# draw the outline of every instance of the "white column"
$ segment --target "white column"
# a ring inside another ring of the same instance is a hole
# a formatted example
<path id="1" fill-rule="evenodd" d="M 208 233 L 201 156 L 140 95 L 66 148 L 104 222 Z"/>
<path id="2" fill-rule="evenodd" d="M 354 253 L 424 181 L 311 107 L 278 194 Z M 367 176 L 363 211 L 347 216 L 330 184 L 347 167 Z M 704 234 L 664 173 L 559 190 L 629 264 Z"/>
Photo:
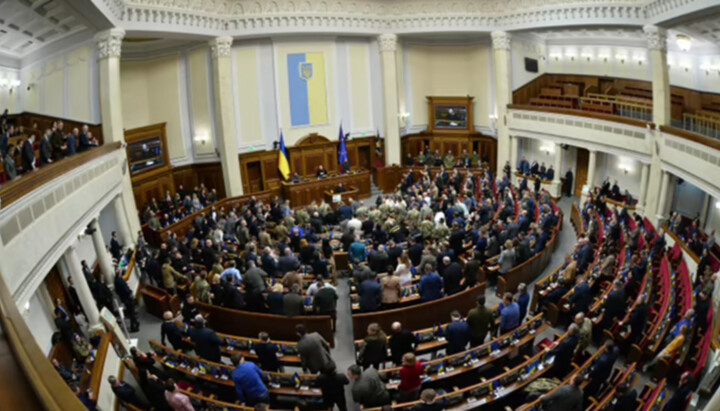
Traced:
<path id="1" fill-rule="evenodd" d="M 589 150 L 589 154 L 588 171 L 587 176 L 587 180 L 585 186 L 590 190 L 592 190 L 594 186 L 597 155 L 597 151 L 593 150 Z"/>
<path id="2" fill-rule="evenodd" d="M 662 176 L 661 180 L 660 189 L 660 193 L 657 207 L 656 208 L 657 212 L 656 217 L 656 222 L 661 220 L 665 218 L 665 213 L 667 206 L 666 204 L 667 200 L 669 185 L 670 176 L 668 172 L 664 171 L 661 171 Z"/>
<path id="3" fill-rule="evenodd" d="M 103 329 L 99 313 L 96 302 L 90 290 L 90 288 L 82 272 L 80 260 L 77 254 L 76 245 L 74 244 L 68 248 L 63 257 L 66 265 L 74 284 L 82 307 L 88 321 L 89 328 L 91 332 L 98 330 Z"/>
<path id="4" fill-rule="evenodd" d="M 133 234 L 130 230 L 128 223 L 128 219 L 125 211 L 124 202 L 122 198 L 122 193 L 113 199 L 113 204 L 120 237 L 122 244 L 126 247 L 133 247 L 135 243 Z"/>
<path id="5" fill-rule="evenodd" d="M 637 208 L 641 209 L 641 211 L 645 209 L 645 198 L 647 190 L 647 186 L 649 174 L 649 164 L 642 163 L 641 175 L 639 193 L 637 204 Z"/>
<path id="6" fill-rule="evenodd" d="M 671 108 L 670 95 L 669 76 L 667 62 L 667 32 L 665 29 L 651 25 L 645 25 L 643 28 L 647 40 L 652 74 L 653 104 L 653 122 L 659 125 L 670 125 L 671 121 Z"/>
<path id="7" fill-rule="evenodd" d="M 239 163 L 236 133 L 233 94 L 233 86 L 231 66 L 231 55 L 232 37 L 222 36 L 209 41 L 211 51 L 214 85 L 215 107 L 217 122 L 217 138 L 225 188 L 226 196 L 231 197 L 243 195 L 243 189 Z"/>
<path id="8" fill-rule="evenodd" d="M 114 28 L 96 34 L 95 39 L 97 50 L 100 100 L 103 136 L 103 143 L 124 142 L 124 126 L 123 121 L 120 76 L 120 66 L 121 46 L 125 33 L 124 29 Z M 141 226 L 136 207 L 129 172 L 126 167 L 123 179 L 123 199 L 127 213 L 127 223 L 131 232 L 138 232 Z"/>
<path id="9" fill-rule="evenodd" d="M 561 178 L 561 172 L 564 154 L 564 150 L 559 143 L 555 145 L 556 155 L 554 165 L 554 177 L 553 182 L 557 182 L 559 185 Z"/>
<path id="10" fill-rule="evenodd" d="M 515 170 L 517 169 L 519 161 L 519 136 L 509 136 L 510 140 L 510 159 L 509 159 L 511 166 L 511 170 L 510 181 L 514 184 L 518 183 L 517 179 L 515 175 Z"/>
<path id="11" fill-rule="evenodd" d="M 645 33 L 649 52 L 652 75 L 653 103 L 653 122 L 657 125 L 670 125 L 671 119 L 670 89 L 667 62 L 667 33 L 665 29 L 650 25 L 645 25 L 643 29 Z M 644 212 L 651 220 L 658 216 L 664 215 L 664 210 L 658 208 L 659 203 L 665 205 L 666 199 L 660 201 L 662 189 L 668 190 L 661 182 L 662 170 L 658 147 L 662 147 L 662 139 L 660 131 L 658 127 L 654 130 L 647 130 L 651 141 L 652 155 L 648 177 Z M 656 224 L 659 221 L 652 221 Z"/>
<path id="12" fill-rule="evenodd" d="M 709 212 L 709 208 L 711 203 L 712 197 L 710 194 L 706 193 L 705 192 L 704 197 L 703 204 L 700 215 L 700 229 L 704 230 L 707 222 Z"/>
<path id="13" fill-rule="evenodd" d="M 109 287 L 113 284 L 114 278 L 114 273 L 112 261 L 112 258 L 108 251 L 104 241 L 103 234 L 98 223 L 97 219 L 93 219 L 90 225 L 91 230 L 93 230 L 92 236 L 93 242 L 101 272 L 105 277 L 106 283 Z"/>
<path id="14" fill-rule="evenodd" d="M 400 127 L 398 115 L 398 89 L 396 57 L 397 43 L 397 35 L 388 33 L 378 36 L 378 43 L 381 57 L 383 88 L 383 94 L 385 113 L 385 142 L 386 164 L 390 165 L 394 164 L 401 165 L 402 161 L 400 136 L 399 129 Z"/>
<path id="15" fill-rule="evenodd" d="M 495 70 L 494 74 L 495 82 L 495 92 L 497 123 L 497 166 L 496 175 L 501 175 L 502 170 L 506 162 L 510 160 L 510 143 L 509 128 L 507 124 L 507 105 L 512 102 L 511 69 L 511 35 L 503 31 L 496 31 L 491 33 L 494 53 L 494 58 Z M 514 164 L 511 166 L 515 167 L 518 165 Z"/>

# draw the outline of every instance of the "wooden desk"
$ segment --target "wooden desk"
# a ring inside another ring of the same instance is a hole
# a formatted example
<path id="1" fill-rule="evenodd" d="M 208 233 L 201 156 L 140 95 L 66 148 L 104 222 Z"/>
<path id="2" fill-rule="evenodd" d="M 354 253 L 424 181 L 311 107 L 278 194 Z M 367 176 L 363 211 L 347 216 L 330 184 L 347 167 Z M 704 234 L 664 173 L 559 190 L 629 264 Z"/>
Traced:
<path id="1" fill-rule="evenodd" d="M 378 323 L 382 329 L 390 330 L 393 322 L 398 321 L 407 329 L 424 329 L 438 324 L 447 322 L 452 311 L 457 310 L 463 313 L 476 306 L 477 295 L 484 295 L 485 289 L 485 282 L 474 287 L 455 294 L 451 296 L 446 296 L 440 299 L 415 305 L 408 307 L 361 314 L 353 314 L 352 318 L 354 333 L 354 339 L 364 339 L 368 325 L 372 323 Z"/>
<path id="2" fill-rule="evenodd" d="M 235 387 L 233 380 L 229 377 L 234 369 L 234 367 L 226 364 L 217 363 L 200 358 L 187 355 L 160 344 L 154 340 L 150 340 L 149 344 L 157 356 L 157 360 L 167 369 L 173 370 L 185 376 L 216 384 L 220 386 Z M 317 397 L 321 396 L 321 389 L 302 386 L 297 387 L 283 386 L 278 386 L 271 382 L 267 387 L 270 394 L 277 395 L 291 395 Z M 293 374 L 262 371 L 273 381 L 277 378 L 292 378 Z M 301 380 L 307 382 L 313 382 L 317 376 L 308 374 L 298 374 Z M 218 371 L 218 377 L 213 375 L 212 368 Z M 206 372 L 201 370 L 199 364 L 207 368 Z M 225 374 L 229 378 L 219 378 L 220 374 Z M 164 355 L 159 355 L 157 351 L 164 352 Z M 189 365 L 184 365 L 185 360 Z M 169 356 L 174 357 L 172 361 Z"/>
<path id="3" fill-rule="evenodd" d="M 321 179 L 313 179 L 296 183 L 282 182 L 282 194 L 285 199 L 289 199 L 292 207 L 298 207 L 307 205 L 314 201 L 322 199 L 324 192 L 336 188 L 341 182 L 347 187 L 358 187 L 357 197 L 362 198 L 370 196 L 370 179 L 371 173 L 367 170 L 347 174 L 339 175 Z"/>
<path id="4" fill-rule="evenodd" d="M 324 198 L 325 202 L 331 204 L 334 210 L 335 209 L 339 208 L 341 202 L 348 204 L 349 199 L 352 198 L 357 200 L 359 195 L 359 187 L 346 187 L 347 191 L 340 193 L 335 193 L 335 188 L 328 190 L 324 191 Z M 340 197 L 338 201 L 334 201 L 334 198 L 336 195 Z"/>

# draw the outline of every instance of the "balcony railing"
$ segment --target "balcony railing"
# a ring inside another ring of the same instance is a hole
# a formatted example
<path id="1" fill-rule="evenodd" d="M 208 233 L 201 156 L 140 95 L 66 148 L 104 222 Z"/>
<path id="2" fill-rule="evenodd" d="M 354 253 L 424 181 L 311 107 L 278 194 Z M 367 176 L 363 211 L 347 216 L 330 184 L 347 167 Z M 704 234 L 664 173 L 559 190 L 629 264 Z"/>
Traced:
<path id="1" fill-rule="evenodd" d="M 683 129 L 697 133 L 715 139 L 720 139 L 720 113 L 717 118 L 705 115 L 698 115 L 685 113 L 683 116 L 683 120 L 682 125 Z"/>

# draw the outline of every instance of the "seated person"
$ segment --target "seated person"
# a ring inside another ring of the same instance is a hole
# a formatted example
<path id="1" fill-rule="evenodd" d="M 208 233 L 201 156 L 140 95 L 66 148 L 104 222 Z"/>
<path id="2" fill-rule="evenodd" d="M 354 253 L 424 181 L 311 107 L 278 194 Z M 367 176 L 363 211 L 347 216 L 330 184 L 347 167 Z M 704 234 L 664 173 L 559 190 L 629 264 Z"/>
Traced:
<path id="1" fill-rule="evenodd" d="M 344 183 L 339 183 L 336 189 L 335 188 L 335 193 L 339 193 L 338 194 L 346 192 L 347 190 L 344 185 Z"/>
<path id="2" fill-rule="evenodd" d="M 318 179 L 322 178 L 327 177 L 328 173 L 327 172 L 324 168 L 323 165 L 319 165 L 317 169 L 316 175 Z"/>

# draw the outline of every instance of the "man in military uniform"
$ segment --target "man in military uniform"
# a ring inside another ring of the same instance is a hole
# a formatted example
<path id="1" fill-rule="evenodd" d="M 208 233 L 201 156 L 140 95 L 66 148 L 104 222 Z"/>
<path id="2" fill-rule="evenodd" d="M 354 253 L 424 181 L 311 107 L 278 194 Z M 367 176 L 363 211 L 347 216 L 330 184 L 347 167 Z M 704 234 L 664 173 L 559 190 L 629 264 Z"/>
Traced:
<path id="1" fill-rule="evenodd" d="M 284 243 L 287 238 L 288 238 L 289 234 L 289 230 L 287 226 L 283 224 L 278 224 L 274 229 L 274 231 L 275 235 L 279 242 Z"/>
<path id="2" fill-rule="evenodd" d="M 432 235 L 433 239 L 437 241 L 442 240 L 446 238 L 450 235 L 450 230 L 443 222 L 435 227 L 432 233 Z"/>
<path id="3" fill-rule="evenodd" d="M 424 219 L 420 224 L 420 229 L 425 240 L 432 238 L 432 234 L 435 227 L 434 223 L 430 220 L 428 219 Z"/>
<path id="4" fill-rule="evenodd" d="M 481 159 L 477 151 L 473 151 L 472 157 L 471 160 L 471 164 L 473 167 L 478 166 L 481 164 Z"/>
<path id="5" fill-rule="evenodd" d="M 426 158 L 425 153 L 421 151 L 417 157 L 417 165 L 422 166 L 424 166 L 426 162 Z"/>
<path id="6" fill-rule="evenodd" d="M 375 225 L 382 224 L 383 219 L 381 211 L 374 207 L 373 208 L 369 213 L 369 216 Z"/>
<path id="7" fill-rule="evenodd" d="M 433 212 L 431 208 L 430 208 L 428 204 L 424 204 L 420 210 L 420 218 L 421 220 L 425 220 L 430 216 L 434 213 Z"/>
<path id="8" fill-rule="evenodd" d="M 413 208 L 407 212 L 407 219 L 412 226 L 416 227 L 420 221 L 420 212 L 417 208 Z"/>
<path id="9" fill-rule="evenodd" d="M 295 214 L 296 222 L 297 225 L 302 227 L 306 226 L 309 222 L 310 220 L 310 216 L 307 211 L 303 208 L 297 210 Z"/>
<path id="10" fill-rule="evenodd" d="M 469 154 L 466 149 L 463 149 L 463 151 L 461 157 L 462 167 L 469 168 L 471 165 L 471 158 Z"/>
<path id="11" fill-rule="evenodd" d="M 443 165 L 448 169 L 453 168 L 455 164 L 455 158 L 453 155 L 451 150 L 449 150 L 447 154 L 445 156 L 443 161 Z"/>

